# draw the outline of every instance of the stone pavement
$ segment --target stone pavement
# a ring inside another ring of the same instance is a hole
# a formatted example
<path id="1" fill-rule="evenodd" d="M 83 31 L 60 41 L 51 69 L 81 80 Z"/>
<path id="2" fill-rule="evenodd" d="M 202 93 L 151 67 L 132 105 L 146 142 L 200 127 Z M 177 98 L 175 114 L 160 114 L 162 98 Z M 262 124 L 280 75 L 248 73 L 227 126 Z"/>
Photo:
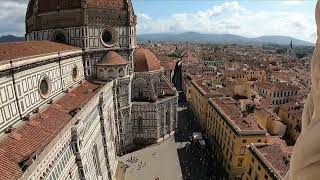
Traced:
<path id="1" fill-rule="evenodd" d="M 176 148 L 176 144 L 172 137 L 160 143 L 131 153 L 123 156 L 118 159 L 121 161 L 127 166 L 125 174 L 125 180 L 182 180 L 182 175 L 178 156 Z"/>

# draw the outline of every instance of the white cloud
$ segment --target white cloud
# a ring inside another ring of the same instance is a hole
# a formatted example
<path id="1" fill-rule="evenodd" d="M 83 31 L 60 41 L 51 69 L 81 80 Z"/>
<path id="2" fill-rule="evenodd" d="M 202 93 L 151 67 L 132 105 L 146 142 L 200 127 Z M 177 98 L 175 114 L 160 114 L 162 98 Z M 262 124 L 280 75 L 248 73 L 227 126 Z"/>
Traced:
<path id="1" fill-rule="evenodd" d="M 194 13 L 178 13 L 170 15 L 168 18 L 156 18 L 144 13 L 138 13 L 138 33 L 176 32 L 195 31 L 205 33 L 229 33 L 252 37 L 264 35 L 287 35 L 314 42 L 316 38 L 316 29 L 313 12 L 309 15 L 294 11 L 288 11 L 284 12 L 265 9 L 259 10 L 252 10 L 244 8 L 239 2 L 235 1 L 231 2 L 225 2 Z M 25 26 L 24 22 L 26 9 L 28 0 L 2 0 L 0 7 L 0 36 L 10 34 L 23 36 L 25 32 Z M 293 5 L 297 5 L 303 1 L 301 0 L 288 0 L 282 2 Z"/>
<path id="2" fill-rule="evenodd" d="M 140 18 L 143 20 L 151 20 L 152 18 L 146 14 L 142 13 L 139 14 L 138 12 L 139 19 Z"/>
<path id="3" fill-rule="evenodd" d="M 23 36 L 25 31 L 25 27 L 24 22 L 27 3 L 26 1 L 20 0 L 3 0 L 5 1 L 1 2 L 0 9 L 0 35 L 6 35 L 11 34 L 16 35 Z"/>
<path id="4" fill-rule="evenodd" d="M 138 14 L 138 33 L 176 32 L 195 31 L 205 33 L 230 33 L 249 37 L 253 37 L 265 35 L 284 35 L 291 36 L 312 42 L 315 42 L 316 27 L 314 20 L 314 16 L 309 16 L 300 12 L 289 12 L 258 10 L 249 10 L 242 7 L 238 2 L 234 1 L 235 2 L 225 2 L 220 5 L 211 7 L 205 10 L 194 13 L 189 13 L 173 14 L 168 17 L 170 18 L 162 19 L 150 17 L 146 14 Z"/>

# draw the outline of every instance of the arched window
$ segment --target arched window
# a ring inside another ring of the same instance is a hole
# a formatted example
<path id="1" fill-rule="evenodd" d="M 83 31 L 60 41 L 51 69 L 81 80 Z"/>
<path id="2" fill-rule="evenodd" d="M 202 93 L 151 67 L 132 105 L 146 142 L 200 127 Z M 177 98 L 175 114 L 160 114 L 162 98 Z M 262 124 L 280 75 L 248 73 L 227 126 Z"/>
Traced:
<path id="1" fill-rule="evenodd" d="M 119 70 L 119 77 L 123 77 L 125 74 L 124 75 L 124 70 L 125 69 L 121 68 Z"/>
<path id="2" fill-rule="evenodd" d="M 140 99 L 143 98 L 143 92 L 142 88 L 139 88 L 138 91 L 138 95 Z"/>
<path id="3" fill-rule="evenodd" d="M 62 33 L 57 33 L 55 37 L 54 42 L 56 42 L 60 43 L 67 44 L 67 40 L 66 36 Z"/>
<path id="4" fill-rule="evenodd" d="M 102 175 L 101 170 L 99 157 L 97 145 L 95 144 L 93 147 L 92 153 L 93 159 L 94 164 L 97 176 L 101 176 Z"/>
<path id="5" fill-rule="evenodd" d="M 142 132 L 143 128 L 143 120 L 141 116 L 139 116 L 137 121 L 138 129 L 139 132 Z"/>
<path id="6" fill-rule="evenodd" d="M 73 80 L 77 80 L 78 78 L 78 70 L 77 66 L 74 66 L 72 70 L 72 76 Z"/>
<path id="7" fill-rule="evenodd" d="M 149 87 L 144 79 L 134 79 L 132 83 L 132 98 L 136 100 L 140 99 L 144 99 L 149 97 L 149 93 L 150 85 Z"/>
<path id="8" fill-rule="evenodd" d="M 108 72 L 108 77 L 113 79 L 114 78 L 115 78 L 114 70 L 113 69 L 109 69 Z"/>
<path id="9" fill-rule="evenodd" d="M 104 70 L 103 69 L 99 69 L 99 76 L 100 78 L 104 78 L 105 77 L 104 72 Z"/>

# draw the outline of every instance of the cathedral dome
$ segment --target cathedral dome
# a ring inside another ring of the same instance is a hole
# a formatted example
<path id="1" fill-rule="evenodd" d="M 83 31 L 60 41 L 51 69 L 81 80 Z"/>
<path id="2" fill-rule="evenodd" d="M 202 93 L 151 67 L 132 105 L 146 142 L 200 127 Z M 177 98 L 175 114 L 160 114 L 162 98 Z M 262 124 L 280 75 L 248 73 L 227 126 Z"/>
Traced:
<path id="1" fill-rule="evenodd" d="M 81 0 L 49 0 L 51 1 L 45 0 L 38 0 L 38 12 L 41 13 L 49 12 L 53 11 L 57 11 L 75 9 L 79 9 L 82 7 L 81 4 Z M 87 7 L 90 8 L 106 8 L 115 11 L 120 11 L 125 10 L 126 6 L 126 4 L 125 0 L 87 0 Z M 30 17 L 32 14 L 36 0 L 30 0 L 29 3 L 27 11 L 27 17 Z"/>
<path id="2" fill-rule="evenodd" d="M 160 70 L 161 68 L 160 62 L 156 56 L 150 51 L 147 49 L 142 48 L 138 48 L 135 50 L 134 59 L 134 71 L 137 72 L 147 72 L 151 71 Z"/>
<path id="3" fill-rule="evenodd" d="M 134 13 L 131 0 L 63 0 L 29 0 L 29 2 L 26 14 L 26 24 L 27 34 L 33 31 L 48 29 L 66 28 L 84 26 L 90 25 L 99 26 L 104 26 L 106 25 L 118 27 L 119 26 L 130 26 L 136 24 L 136 17 Z"/>
<path id="4" fill-rule="evenodd" d="M 111 51 L 107 53 L 108 54 L 104 56 L 101 62 L 96 65 L 105 65 L 109 66 L 118 65 L 124 65 L 128 64 L 128 60 L 127 62 L 122 56 L 117 53 L 113 51 Z"/>

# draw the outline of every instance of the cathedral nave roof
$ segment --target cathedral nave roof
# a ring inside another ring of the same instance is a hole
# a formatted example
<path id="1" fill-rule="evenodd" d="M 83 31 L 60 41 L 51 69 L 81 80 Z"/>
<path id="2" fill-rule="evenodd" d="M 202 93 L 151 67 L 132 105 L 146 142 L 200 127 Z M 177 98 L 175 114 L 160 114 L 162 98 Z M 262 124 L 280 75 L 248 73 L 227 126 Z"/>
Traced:
<path id="1" fill-rule="evenodd" d="M 68 124 L 71 121 L 72 117 L 69 113 L 74 109 L 84 107 L 88 101 L 96 95 L 100 86 L 89 82 L 85 82 L 80 85 L 44 110 L 31 119 L 19 128 L 13 130 L 5 139 L 0 142 L 0 157 L 2 162 L 0 165 L 0 180 L 17 179 L 23 175 L 22 165 L 26 163 L 28 160 L 41 154 L 42 152 Z"/>
<path id="2" fill-rule="evenodd" d="M 5 61 L 14 60 L 20 58 L 24 58 L 42 55 L 48 55 L 48 54 L 61 52 L 77 50 L 81 50 L 80 48 L 68 45 L 53 42 L 49 41 L 23 41 L 25 42 L 5 43 L 0 43 L 0 63 L 1 61 Z"/>

